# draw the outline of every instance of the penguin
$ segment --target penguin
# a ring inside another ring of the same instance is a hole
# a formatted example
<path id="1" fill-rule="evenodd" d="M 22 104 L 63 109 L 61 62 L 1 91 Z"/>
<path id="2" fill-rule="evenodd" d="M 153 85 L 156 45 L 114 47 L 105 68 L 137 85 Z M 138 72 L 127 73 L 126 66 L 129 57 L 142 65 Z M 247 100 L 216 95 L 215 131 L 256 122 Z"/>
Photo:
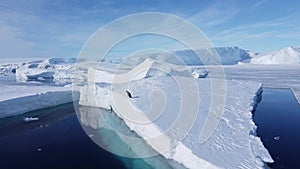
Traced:
<path id="1" fill-rule="evenodd" d="M 132 95 L 131 94 L 127 89 L 126 92 L 129 98 L 132 98 Z"/>

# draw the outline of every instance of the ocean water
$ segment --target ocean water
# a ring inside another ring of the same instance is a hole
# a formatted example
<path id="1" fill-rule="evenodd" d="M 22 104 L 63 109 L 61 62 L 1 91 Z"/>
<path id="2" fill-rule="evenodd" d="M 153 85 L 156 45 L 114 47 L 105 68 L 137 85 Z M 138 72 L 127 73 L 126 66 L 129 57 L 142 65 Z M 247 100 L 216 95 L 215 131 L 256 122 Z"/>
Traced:
<path id="1" fill-rule="evenodd" d="M 254 123 L 258 126 L 257 131 L 257 135 L 261 138 L 264 145 L 268 150 L 275 162 L 268 165 L 272 168 L 276 168 L 298 169 L 300 165 L 299 161 L 300 157 L 300 106 L 291 91 L 287 89 L 278 89 L 264 88 L 261 101 L 258 105 L 254 113 Z"/>
<path id="2" fill-rule="evenodd" d="M 4 119 L 0 119 L 0 157 L 1 169 L 28 168 L 32 169 L 39 168 L 47 169 L 58 168 L 87 168 L 91 169 L 96 168 L 108 168 L 112 169 L 135 168 L 140 168 L 151 169 L 153 167 L 140 158 L 134 158 L 136 159 L 121 157 L 110 153 L 101 148 L 91 140 L 89 136 L 85 133 L 78 120 L 72 104 L 67 104 L 48 109 L 41 110 L 14 117 Z M 26 122 L 22 119 L 26 117 L 38 117 L 39 121 Z M 110 130 L 100 130 L 107 136 L 111 135 L 115 136 Z M 121 141 L 115 143 L 121 145 Z M 117 137 L 113 138 L 118 141 Z"/>

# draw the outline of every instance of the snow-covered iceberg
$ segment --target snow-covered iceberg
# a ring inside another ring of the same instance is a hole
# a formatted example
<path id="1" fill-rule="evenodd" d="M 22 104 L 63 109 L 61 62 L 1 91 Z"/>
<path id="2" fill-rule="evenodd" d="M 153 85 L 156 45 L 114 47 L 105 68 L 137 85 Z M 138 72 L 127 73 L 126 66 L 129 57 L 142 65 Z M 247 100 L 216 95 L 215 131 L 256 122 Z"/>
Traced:
<path id="1" fill-rule="evenodd" d="M 112 110 L 119 118 L 123 119 L 127 126 L 141 137 L 157 152 L 167 159 L 176 161 L 188 168 L 263 168 L 266 162 L 273 162 L 272 158 L 264 147 L 259 138 L 255 136 L 256 127 L 252 119 L 252 112 L 257 102 L 257 96 L 261 91 L 261 84 L 244 80 L 230 80 L 226 82 L 225 93 L 217 93 L 212 92 L 211 79 L 195 79 L 191 71 L 185 74 L 180 70 L 190 70 L 190 69 L 179 65 L 175 65 L 176 72 L 171 76 L 149 76 L 148 74 L 155 62 L 146 59 L 145 61 L 128 72 L 114 75 L 105 71 L 98 72 L 93 67 L 89 72 L 89 83 L 80 89 L 80 105 L 87 106 L 99 107 Z M 209 139 L 204 141 L 200 138 L 204 128 L 211 125 L 206 123 L 209 116 L 216 116 L 215 120 L 220 120 L 213 133 Z M 225 98 L 226 102 L 223 108 L 224 111 L 221 117 L 217 117 L 218 112 L 223 110 L 211 104 L 212 98 Z M 220 75 L 213 69 L 209 68 L 213 76 Z M 172 67 L 173 63 L 166 66 L 170 71 Z M 199 67 L 193 70 L 202 70 Z M 219 79 L 220 85 L 223 79 Z M 138 78 L 128 78 L 130 77 L 140 77 Z M 218 80 L 217 76 L 214 80 Z"/>
<path id="2" fill-rule="evenodd" d="M 205 120 L 208 115 L 208 107 L 211 97 L 209 80 L 198 80 L 201 95 L 199 96 L 201 101 L 196 119 L 194 124 L 190 131 L 183 140 L 179 142 L 167 152 L 153 141 L 152 138 L 163 133 L 176 119 L 180 101 L 180 94 L 170 77 L 158 77 L 156 78 L 150 78 L 131 82 L 130 87 L 132 95 L 137 96 L 130 99 L 123 90 L 123 94 L 117 89 L 110 90 L 111 88 L 96 87 L 96 90 L 86 87 L 82 88 L 81 92 L 81 96 L 100 103 L 96 103 L 85 101 L 85 105 L 107 108 L 112 108 L 119 117 L 123 119 L 129 128 L 146 140 L 149 145 L 156 151 L 161 153 L 165 158 L 177 161 L 188 168 L 210 168 L 241 168 L 245 167 L 256 168 L 264 168 L 264 162 L 272 162 L 272 159 L 260 140 L 254 135 L 256 127 L 252 120 L 252 114 L 253 106 L 256 102 L 256 93 L 261 90 L 259 84 L 242 81 L 228 81 L 227 86 L 227 100 L 221 120 L 217 128 L 210 139 L 203 143 L 199 143 L 199 136 Z M 161 91 L 168 96 L 172 96 L 169 103 L 165 104 L 164 110 L 157 120 L 147 123 L 135 123 L 125 111 L 131 112 L 130 109 L 120 109 L 120 105 L 132 105 L 145 114 L 140 119 L 151 119 L 157 112 L 158 108 L 157 104 L 161 103 L 159 98 L 150 101 L 149 96 L 153 90 Z M 176 141 L 176 135 L 185 135 L 172 127 L 173 132 L 164 135 L 166 140 L 160 142 L 169 141 Z M 176 77 L 176 80 L 187 83 L 195 83 L 190 78 Z M 196 96 L 193 95 L 194 91 L 184 91 L 191 94 L 191 99 L 189 104 L 198 104 L 193 102 Z M 118 103 L 119 100 L 124 103 Z M 154 104 L 157 99 L 158 103 Z"/>

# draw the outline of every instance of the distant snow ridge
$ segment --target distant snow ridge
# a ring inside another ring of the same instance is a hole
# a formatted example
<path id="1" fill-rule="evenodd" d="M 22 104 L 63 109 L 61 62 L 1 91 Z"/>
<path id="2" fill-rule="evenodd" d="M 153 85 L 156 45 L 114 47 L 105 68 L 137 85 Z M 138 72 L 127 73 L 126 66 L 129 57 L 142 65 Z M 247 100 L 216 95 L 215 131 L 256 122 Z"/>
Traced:
<path id="1" fill-rule="evenodd" d="M 300 47 L 288 47 L 281 50 L 269 52 L 257 53 L 252 53 L 251 55 L 252 59 L 251 59 L 250 63 L 257 64 L 300 64 Z"/>
<path id="2" fill-rule="evenodd" d="M 159 60 L 151 59 L 147 58 L 140 64 L 129 71 L 125 73 L 120 74 L 109 72 L 105 70 L 101 70 L 97 67 L 89 67 L 88 72 L 88 80 L 89 82 L 100 83 L 122 83 L 127 82 L 130 80 L 138 80 L 151 77 L 177 76 L 187 77 L 200 78 L 206 78 L 208 74 L 208 71 L 204 68 L 195 68 L 191 69 L 185 66 L 181 65 L 177 65 L 169 63 Z"/>
<path id="3" fill-rule="evenodd" d="M 247 61 L 251 59 L 249 53 L 246 51 L 237 47 L 219 47 L 212 49 L 201 49 L 193 51 L 194 50 L 186 50 L 170 52 L 149 54 L 135 55 L 122 59 L 108 58 L 103 61 L 107 62 L 116 63 L 121 63 L 125 65 L 135 66 L 141 64 L 145 59 L 149 58 L 169 63 L 179 65 L 184 65 L 182 64 L 191 65 L 203 65 L 203 59 L 210 65 L 214 65 L 219 64 L 219 60 L 215 60 L 217 54 L 219 55 L 221 60 L 222 64 L 227 65 L 237 64 L 239 62 L 243 61 Z M 195 52 L 199 54 L 201 58 L 199 58 Z"/>

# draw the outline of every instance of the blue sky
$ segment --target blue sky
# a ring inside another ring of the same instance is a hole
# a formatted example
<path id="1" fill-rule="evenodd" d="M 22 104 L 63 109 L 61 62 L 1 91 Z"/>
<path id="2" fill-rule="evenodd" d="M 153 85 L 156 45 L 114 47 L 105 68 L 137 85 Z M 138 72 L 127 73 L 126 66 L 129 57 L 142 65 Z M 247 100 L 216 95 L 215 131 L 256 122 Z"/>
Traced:
<path id="1" fill-rule="evenodd" d="M 130 0 L 73 0 L 75 1 L 63 0 L 0 0 L 0 57 L 34 57 L 38 56 L 51 57 L 76 57 L 87 39 L 97 30 L 106 24 L 120 17 L 139 12 L 160 12 L 173 14 L 188 20 L 197 26 L 210 39 L 214 46 L 236 46 L 255 51 L 267 51 L 280 49 L 284 47 L 300 45 L 300 21 L 299 23 L 300 12 L 299 8 L 300 2 L 296 0 L 289 0 L 285 1 L 277 0 L 251 0 L 247 1 L 235 0 L 220 1 L 200 0 Z"/>

